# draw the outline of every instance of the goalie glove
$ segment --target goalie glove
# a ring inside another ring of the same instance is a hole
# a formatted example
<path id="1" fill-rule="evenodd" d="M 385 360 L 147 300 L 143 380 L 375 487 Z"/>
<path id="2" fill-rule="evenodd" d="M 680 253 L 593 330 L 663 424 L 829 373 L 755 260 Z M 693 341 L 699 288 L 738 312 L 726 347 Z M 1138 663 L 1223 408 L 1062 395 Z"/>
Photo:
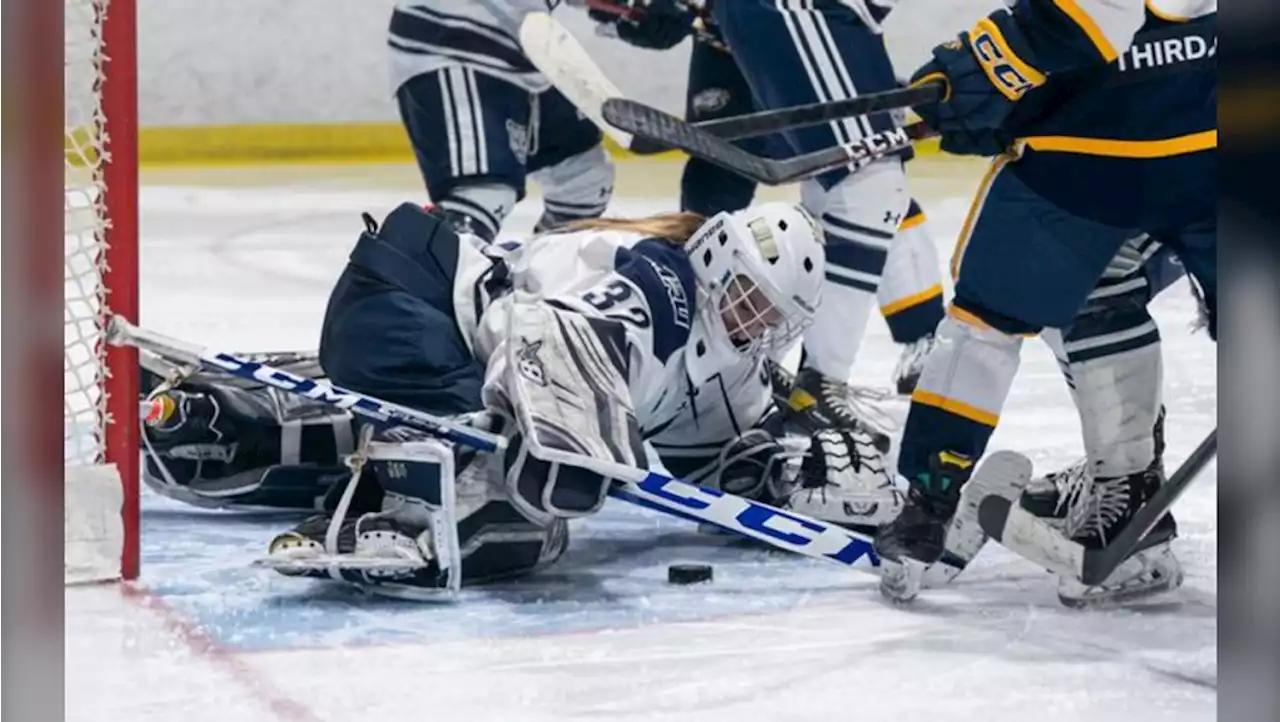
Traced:
<path id="1" fill-rule="evenodd" d="M 824 429 L 809 437 L 809 449 L 800 465 L 796 486 L 789 496 L 789 507 L 822 520 L 856 528 L 878 527 L 896 518 L 904 502 L 903 497 L 887 467 L 885 455 L 878 449 L 872 436 L 861 430 Z"/>
<path id="2" fill-rule="evenodd" d="M 765 429 L 756 427 L 722 447 L 716 472 L 707 479 L 706 485 L 741 497 L 793 509 L 822 520 L 854 528 L 873 528 L 896 518 L 904 500 L 887 469 L 885 456 L 875 445 L 873 438 L 865 432 L 829 428 L 810 436 L 775 436 Z"/>
<path id="3" fill-rule="evenodd" d="M 794 465 L 798 463 L 804 451 L 805 440 L 797 438 L 777 438 L 763 428 L 749 430 L 724 446 L 720 452 L 715 474 L 710 477 L 708 485 L 723 491 L 746 498 L 772 504 L 785 500 L 795 474 Z"/>

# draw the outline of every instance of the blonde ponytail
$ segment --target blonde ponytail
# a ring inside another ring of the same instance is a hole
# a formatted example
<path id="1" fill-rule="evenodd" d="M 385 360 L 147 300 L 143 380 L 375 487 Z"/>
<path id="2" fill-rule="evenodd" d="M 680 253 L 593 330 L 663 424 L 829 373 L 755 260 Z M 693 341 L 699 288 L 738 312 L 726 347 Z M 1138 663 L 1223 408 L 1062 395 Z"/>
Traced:
<path id="1" fill-rule="evenodd" d="M 693 212 L 667 212 L 646 217 L 633 219 L 613 218 L 602 218 L 586 219 L 569 223 L 551 233 L 562 233 L 589 230 L 608 230 L 637 233 L 648 237 L 661 238 L 679 245 L 683 244 L 706 222 L 706 217 Z"/>

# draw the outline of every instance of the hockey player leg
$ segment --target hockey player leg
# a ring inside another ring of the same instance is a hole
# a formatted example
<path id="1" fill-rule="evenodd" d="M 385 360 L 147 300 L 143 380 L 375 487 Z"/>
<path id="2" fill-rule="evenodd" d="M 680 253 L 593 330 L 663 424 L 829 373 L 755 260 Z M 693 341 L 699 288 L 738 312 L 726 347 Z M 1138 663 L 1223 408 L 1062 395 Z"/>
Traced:
<path id="1" fill-rule="evenodd" d="M 916 388 L 925 357 L 934 346 L 934 334 L 945 313 L 943 280 L 937 251 L 924 212 L 913 198 L 888 254 L 877 296 L 881 313 L 889 328 L 892 339 L 903 347 L 893 378 L 898 395 L 908 395 Z"/>
<path id="2" fill-rule="evenodd" d="M 958 250 L 956 297 L 938 331 L 938 347 L 927 357 L 919 384 L 914 393 L 900 448 L 898 469 L 909 485 L 907 504 L 902 514 L 876 538 L 876 551 L 889 560 L 930 564 L 941 555 L 948 527 L 960 506 L 963 490 L 994 429 L 1017 369 L 1022 336 L 1050 324 L 1062 325 L 1070 321 L 1123 241 L 1122 232 L 1079 219 L 1043 201 L 1012 174 L 1003 172 L 1008 159 L 997 160 L 981 189 Z"/>
<path id="3" fill-rule="evenodd" d="M 614 183 L 614 165 L 602 143 L 602 133 L 591 121 L 580 116 L 577 110 L 558 90 L 552 89 L 534 97 L 527 134 L 530 140 L 527 165 L 530 175 L 540 185 L 545 210 L 535 226 L 535 232 L 548 231 L 578 220 L 599 217 L 606 209 L 612 196 Z"/>
<path id="4" fill-rule="evenodd" d="M 1112 467 L 1132 465 L 1122 458 L 1128 453 L 1146 456 L 1145 446 L 1154 439 L 1153 469 L 1161 469 L 1163 420 L 1159 386 L 1162 360 L 1158 332 L 1146 306 L 1152 298 L 1181 275 L 1181 267 L 1169 264 L 1170 251 L 1145 234 L 1125 242 L 1068 331 L 1047 328 L 1041 335 L 1056 355 L 1081 419 L 1087 456 L 1069 467 L 1031 481 L 1021 500 L 1022 508 L 1059 525 L 1081 493 L 1087 490 L 1093 462 Z M 1149 434 L 1140 429 L 1145 419 L 1154 422 Z M 1152 404 L 1161 410 L 1152 418 Z"/>
<path id="5" fill-rule="evenodd" d="M 1065 537 L 1087 550 L 1103 549 L 1164 482 L 1163 445 L 1164 414 L 1161 399 L 1162 361 L 1159 333 L 1146 307 L 1152 296 L 1177 277 L 1170 275 L 1158 243 L 1143 235 L 1125 244 L 1072 324 L 1063 331 L 1047 330 L 1043 336 L 1054 350 L 1066 376 L 1081 419 L 1086 459 L 1029 486 L 1019 502 L 1023 509 L 1043 519 Z M 1177 587 L 1183 578 L 1181 568 L 1169 545 L 1178 533 L 1173 515 L 1167 513 L 1131 561 L 1115 571 L 1104 584 L 1090 588 L 1070 573 L 1059 575 L 1059 594 L 1065 605 L 1085 606 L 1153 596 Z"/>
<path id="6" fill-rule="evenodd" d="M 902 161 L 895 157 L 883 159 L 852 175 L 847 175 L 826 191 L 821 218 L 827 241 L 827 269 L 823 303 L 804 339 L 804 355 L 791 404 L 793 410 L 806 411 L 824 425 L 857 426 L 858 420 L 848 401 L 848 384 L 856 355 L 874 307 L 882 273 L 899 224 L 908 204 Z"/>
<path id="7" fill-rule="evenodd" d="M 846 402 L 850 372 L 872 308 L 889 247 L 908 207 L 908 196 L 900 157 L 884 158 L 852 175 L 842 168 L 805 183 L 821 187 L 820 194 L 811 188 L 801 191 L 806 207 L 823 222 L 827 244 L 827 272 L 823 306 L 805 338 L 805 352 L 791 406 L 801 416 L 813 416 L 813 429 L 838 425 L 856 427 L 857 421 Z M 712 13 L 761 107 L 766 109 L 842 99 L 894 88 L 898 85 L 882 39 L 849 4 L 833 3 L 817 6 L 776 3 L 721 3 L 712 6 Z M 894 126 L 887 114 L 843 119 L 834 123 L 789 131 L 784 135 L 792 153 L 801 154 L 853 141 Z"/>
<path id="8" fill-rule="evenodd" d="M 400 114 L 416 156 L 432 202 L 448 216 L 460 233 L 472 233 L 490 242 L 497 236 L 503 220 L 525 193 L 525 164 L 529 146 L 530 96 L 524 89 L 465 67 L 448 67 L 411 78 L 396 91 Z"/>
<path id="9" fill-rule="evenodd" d="M 692 123 L 751 113 L 755 110 L 750 88 L 732 56 L 726 48 L 700 36 L 695 36 L 691 48 L 688 75 L 685 118 Z M 738 210 L 749 205 L 755 193 L 756 183 L 701 159 L 691 157 L 685 162 L 681 179 L 681 209 L 710 217 L 720 212 Z M 764 154 L 766 142 L 761 138 L 740 139 L 734 144 L 755 155 Z"/>

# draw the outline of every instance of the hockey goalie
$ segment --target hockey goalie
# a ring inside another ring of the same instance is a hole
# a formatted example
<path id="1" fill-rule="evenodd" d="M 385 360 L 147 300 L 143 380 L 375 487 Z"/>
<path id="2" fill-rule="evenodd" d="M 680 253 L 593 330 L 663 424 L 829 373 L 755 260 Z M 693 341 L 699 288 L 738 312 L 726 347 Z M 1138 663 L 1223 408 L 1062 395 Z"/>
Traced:
<path id="1" fill-rule="evenodd" d="M 507 440 L 503 454 L 480 453 L 394 424 L 368 423 L 317 402 L 215 374 L 180 375 L 160 357 L 145 357 L 152 414 L 145 432 L 145 481 L 160 494 L 195 505 L 228 508 L 274 507 L 318 512 L 275 537 L 261 563 L 284 574 L 336 580 L 399 596 L 429 597 L 467 585 L 524 575 L 555 562 L 569 544 L 567 520 L 597 513 L 619 468 L 659 468 L 688 481 L 848 526 L 874 529 L 898 515 L 902 498 L 886 466 L 887 435 L 871 426 L 813 430 L 773 405 L 776 364 L 796 342 L 818 309 L 825 265 L 822 230 L 804 210 L 789 203 L 766 203 L 711 217 L 674 212 L 640 219 L 592 219 L 519 241 L 495 243 L 456 230 L 438 212 L 404 203 L 378 225 L 370 216 L 328 301 L 317 355 L 272 358 L 299 375 L 322 376 L 338 385 L 499 434 Z"/>

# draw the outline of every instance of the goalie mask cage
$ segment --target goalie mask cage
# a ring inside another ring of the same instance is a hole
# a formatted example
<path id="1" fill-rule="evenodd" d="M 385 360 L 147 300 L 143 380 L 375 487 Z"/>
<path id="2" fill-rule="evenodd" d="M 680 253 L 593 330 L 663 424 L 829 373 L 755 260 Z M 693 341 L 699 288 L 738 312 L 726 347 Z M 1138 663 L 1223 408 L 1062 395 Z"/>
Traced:
<path id="1" fill-rule="evenodd" d="M 64 581 L 68 584 L 137 577 L 139 562 L 139 454 L 138 387 L 140 374 L 135 350 L 108 346 L 103 335 L 108 314 L 119 314 L 136 323 L 138 307 L 136 0 L 64 0 L 64 196 L 64 469 Z"/>

